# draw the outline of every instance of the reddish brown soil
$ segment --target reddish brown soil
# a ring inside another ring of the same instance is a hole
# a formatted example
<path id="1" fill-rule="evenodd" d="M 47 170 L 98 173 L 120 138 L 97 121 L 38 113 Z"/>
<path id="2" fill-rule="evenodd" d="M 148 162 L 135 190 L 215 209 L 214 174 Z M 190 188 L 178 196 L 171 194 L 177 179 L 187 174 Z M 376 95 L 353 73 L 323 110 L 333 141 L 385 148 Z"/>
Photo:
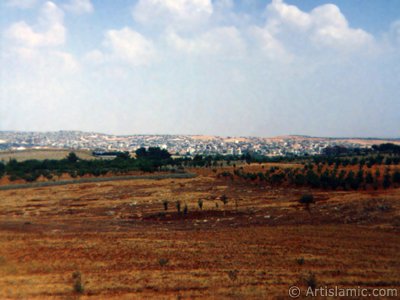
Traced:
<path id="1" fill-rule="evenodd" d="M 294 284 L 306 289 L 305 279 L 313 272 L 318 286 L 400 288 L 400 190 L 350 192 L 314 191 L 317 203 L 306 209 L 298 204 L 298 198 L 308 190 L 289 188 L 273 188 L 242 182 L 218 179 L 212 171 L 196 170 L 202 175 L 193 179 L 140 180 L 96 183 L 18 190 L 0 191 L 0 299 L 141 299 L 145 298 L 156 299 L 288 299 L 288 288 Z M 74 293 L 72 273 L 80 270 L 84 290 L 82 294 Z M 225 206 L 219 199 L 224 193 L 229 199 Z M 177 200 L 181 201 L 182 212 L 178 213 L 175 206 Z M 168 200 L 169 208 L 164 212 L 163 200 Z M 198 207 L 198 199 L 203 199 L 203 210 Z M 187 214 L 182 213 L 185 204 L 189 207 Z"/>

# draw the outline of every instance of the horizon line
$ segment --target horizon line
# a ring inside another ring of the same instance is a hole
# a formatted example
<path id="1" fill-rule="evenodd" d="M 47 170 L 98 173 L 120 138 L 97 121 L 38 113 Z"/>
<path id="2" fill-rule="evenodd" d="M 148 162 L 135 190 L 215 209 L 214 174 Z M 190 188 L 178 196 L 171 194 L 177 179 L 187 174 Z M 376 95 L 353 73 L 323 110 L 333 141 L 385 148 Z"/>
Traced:
<path id="1" fill-rule="evenodd" d="M 24 130 L 0 130 L 0 133 L 4 132 L 19 133 L 37 133 L 44 134 L 48 133 L 67 132 L 79 132 L 84 133 L 99 134 L 103 135 L 120 137 L 133 136 L 205 136 L 223 138 L 262 138 L 266 139 L 295 137 L 325 139 L 350 139 L 354 140 L 358 139 L 363 140 L 400 140 L 400 137 L 384 137 L 368 136 L 364 137 L 356 136 L 316 136 L 304 134 L 287 134 L 271 136 L 240 135 L 224 135 L 202 134 L 185 134 L 181 133 L 177 134 L 143 133 L 121 134 L 116 134 L 100 132 L 96 131 L 74 130 L 62 130 L 38 130 L 34 131 Z"/>

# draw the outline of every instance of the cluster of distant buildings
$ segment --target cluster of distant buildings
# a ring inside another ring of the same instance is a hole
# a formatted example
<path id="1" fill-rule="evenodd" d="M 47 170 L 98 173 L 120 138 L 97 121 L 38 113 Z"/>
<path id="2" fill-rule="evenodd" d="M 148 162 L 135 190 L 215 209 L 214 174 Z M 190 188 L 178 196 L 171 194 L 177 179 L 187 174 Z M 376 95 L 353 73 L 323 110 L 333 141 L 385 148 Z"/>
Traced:
<path id="1" fill-rule="evenodd" d="M 321 154 L 323 149 L 329 146 L 342 146 L 351 148 L 360 147 L 368 147 L 368 140 L 350 139 L 316 138 L 301 136 L 287 136 L 271 138 L 249 137 L 228 137 L 206 136 L 174 135 L 125 135 L 121 136 L 77 131 L 33 132 L 0 131 L 0 150 L 47 149 L 56 148 L 99 151 L 127 151 L 131 152 L 141 147 L 159 147 L 167 150 L 174 155 L 188 155 L 192 156 L 197 154 L 206 155 L 240 155 L 248 153 L 255 153 L 267 156 Z"/>

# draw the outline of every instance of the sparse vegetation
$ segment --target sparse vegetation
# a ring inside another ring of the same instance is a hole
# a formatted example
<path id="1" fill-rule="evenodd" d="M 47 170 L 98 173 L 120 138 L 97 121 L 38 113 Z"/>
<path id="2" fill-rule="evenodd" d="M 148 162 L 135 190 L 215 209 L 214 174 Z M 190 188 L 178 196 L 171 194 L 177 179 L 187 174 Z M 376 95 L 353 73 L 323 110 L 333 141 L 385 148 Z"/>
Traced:
<path id="1" fill-rule="evenodd" d="M 168 264 L 169 260 L 170 259 L 165 258 L 160 258 L 159 261 L 159 265 L 162 267 L 164 267 Z"/>
<path id="2" fill-rule="evenodd" d="M 310 272 L 304 279 L 305 283 L 307 287 L 313 289 L 311 290 L 315 290 L 317 287 L 317 282 L 316 275 L 314 273 Z"/>
<path id="3" fill-rule="evenodd" d="M 239 271 L 237 270 L 231 270 L 227 272 L 228 276 L 231 281 L 236 281 L 238 277 Z"/>
<path id="4" fill-rule="evenodd" d="M 387 169 L 385 172 L 384 176 L 383 177 L 383 188 L 388 189 L 391 185 L 391 180 L 390 171 Z"/>
<path id="5" fill-rule="evenodd" d="M 309 209 L 311 204 L 314 204 L 315 202 L 314 196 L 311 194 L 303 194 L 299 199 L 299 203 L 303 205 L 308 211 Z"/>
<path id="6" fill-rule="evenodd" d="M 394 184 L 400 184 L 400 171 L 398 170 L 396 170 L 393 174 L 392 180 Z"/>
<path id="7" fill-rule="evenodd" d="M 178 213 L 180 214 L 181 212 L 181 201 L 179 200 L 177 201 L 176 202 L 176 208 Z"/>
<path id="8" fill-rule="evenodd" d="M 168 200 L 163 200 L 163 206 L 165 211 L 169 210 L 168 209 L 168 207 L 169 203 Z"/>
<path id="9" fill-rule="evenodd" d="M 198 206 L 201 211 L 203 208 L 203 201 L 204 200 L 200 199 L 198 201 Z"/>
<path id="10" fill-rule="evenodd" d="M 73 291 L 80 294 L 84 292 L 84 286 L 83 286 L 81 273 L 78 271 L 76 271 L 72 273 L 73 287 Z"/>
<path id="11" fill-rule="evenodd" d="M 228 198 L 224 193 L 220 198 L 220 199 L 224 205 L 225 206 L 228 202 Z"/>

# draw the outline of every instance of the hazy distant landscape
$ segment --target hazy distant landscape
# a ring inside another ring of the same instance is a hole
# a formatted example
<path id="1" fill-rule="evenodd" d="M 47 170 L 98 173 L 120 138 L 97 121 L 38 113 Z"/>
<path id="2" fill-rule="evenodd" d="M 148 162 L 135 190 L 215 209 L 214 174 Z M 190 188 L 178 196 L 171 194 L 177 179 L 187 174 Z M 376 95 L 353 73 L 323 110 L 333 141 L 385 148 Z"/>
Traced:
<path id="1" fill-rule="evenodd" d="M 299 156 L 306 155 L 321 154 L 325 147 L 342 146 L 349 148 L 363 147 L 370 147 L 375 144 L 393 143 L 400 144 L 400 139 L 368 138 L 339 138 L 298 136 L 260 137 L 230 137 L 187 135 L 112 135 L 107 134 L 75 131 L 41 132 L 32 132 L 0 131 L 0 150 L 22 151 L 28 149 L 69 149 L 93 151 L 134 151 L 141 147 L 159 147 L 177 155 L 192 156 L 197 154 L 206 155 L 240 155 L 250 153 L 267 156 L 295 155 Z"/>

